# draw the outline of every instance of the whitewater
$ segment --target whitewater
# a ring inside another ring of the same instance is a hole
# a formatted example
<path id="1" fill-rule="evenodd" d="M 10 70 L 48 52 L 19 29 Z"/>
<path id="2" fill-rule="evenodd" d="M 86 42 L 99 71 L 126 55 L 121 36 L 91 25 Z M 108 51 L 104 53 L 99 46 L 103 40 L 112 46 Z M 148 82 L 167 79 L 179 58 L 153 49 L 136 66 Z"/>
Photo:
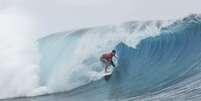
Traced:
<path id="1" fill-rule="evenodd" d="M 201 100 L 201 19 L 201 15 L 193 14 L 181 19 L 165 21 L 134 21 L 126 22 L 121 24 L 87 28 L 56 33 L 47 36 L 21 46 L 22 41 L 15 48 L 5 47 L 0 47 L 0 55 L 11 59 L 11 64 L 7 61 L 6 63 L 4 58 L 0 58 L 0 65 L 2 72 L 0 75 L 1 80 L 0 85 L 0 97 L 2 101 L 162 101 L 178 101 L 197 101 Z M 103 67 L 99 59 L 102 53 L 111 51 L 112 49 L 116 49 L 118 58 L 116 61 L 117 66 L 114 70 L 111 78 L 107 83 L 103 78 Z M 6 54 L 9 48 L 11 50 Z M 19 38 L 16 42 L 22 39 Z"/>

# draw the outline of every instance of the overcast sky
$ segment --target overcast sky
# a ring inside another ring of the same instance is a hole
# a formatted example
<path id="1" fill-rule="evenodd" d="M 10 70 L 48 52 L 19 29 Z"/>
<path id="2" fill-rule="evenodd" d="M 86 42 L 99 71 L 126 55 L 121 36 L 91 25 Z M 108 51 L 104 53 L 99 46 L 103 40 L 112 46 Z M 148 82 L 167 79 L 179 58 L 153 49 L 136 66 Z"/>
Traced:
<path id="1" fill-rule="evenodd" d="M 33 34 L 41 36 L 47 35 L 49 33 L 59 32 L 74 29 L 95 26 L 120 23 L 125 21 L 138 20 L 161 19 L 161 20 L 180 18 L 187 15 L 191 13 L 201 13 L 201 5 L 200 7 L 201 1 L 199 0 L 0 0 L 0 21 L 3 22 L 0 26 L 10 30 L 12 30 L 8 32 L 16 33 L 20 28 L 20 31 L 25 30 L 24 32 Z"/>

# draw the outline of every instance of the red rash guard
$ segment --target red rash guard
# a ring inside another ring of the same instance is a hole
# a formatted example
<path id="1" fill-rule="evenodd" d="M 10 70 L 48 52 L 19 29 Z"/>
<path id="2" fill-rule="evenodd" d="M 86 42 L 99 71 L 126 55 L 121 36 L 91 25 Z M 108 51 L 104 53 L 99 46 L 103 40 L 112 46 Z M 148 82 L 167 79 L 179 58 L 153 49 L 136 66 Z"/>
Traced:
<path id="1" fill-rule="evenodd" d="M 107 54 L 103 54 L 102 57 L 103 58 L 109 61 L 112 61 L 113 55 L 112 53 L 105 53 Z"/>

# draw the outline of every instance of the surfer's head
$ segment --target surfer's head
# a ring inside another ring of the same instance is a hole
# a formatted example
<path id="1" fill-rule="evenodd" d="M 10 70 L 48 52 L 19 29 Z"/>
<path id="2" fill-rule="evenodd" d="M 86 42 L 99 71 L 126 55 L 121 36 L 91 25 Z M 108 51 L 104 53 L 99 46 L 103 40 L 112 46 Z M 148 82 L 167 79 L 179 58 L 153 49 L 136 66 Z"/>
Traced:
<path id="1" fill-rule="evenodd" d="M 115 56 L 116 52 L 116 50 L 112 50 L 112 55 Z"/>

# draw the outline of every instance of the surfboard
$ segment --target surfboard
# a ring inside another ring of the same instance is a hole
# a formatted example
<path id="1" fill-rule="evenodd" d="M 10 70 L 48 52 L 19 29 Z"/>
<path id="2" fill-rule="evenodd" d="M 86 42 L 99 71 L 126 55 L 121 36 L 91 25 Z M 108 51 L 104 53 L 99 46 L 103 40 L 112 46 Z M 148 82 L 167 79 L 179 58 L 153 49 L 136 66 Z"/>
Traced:
<path id="1" fill-rule="evenodd" d="M 112 74 L 114 68 L 111 66 L 110 65 L 107 69 L 108 72 L 106 74 L 104 71 L 104 79 L 107 81 L 111 78 Z"/>

